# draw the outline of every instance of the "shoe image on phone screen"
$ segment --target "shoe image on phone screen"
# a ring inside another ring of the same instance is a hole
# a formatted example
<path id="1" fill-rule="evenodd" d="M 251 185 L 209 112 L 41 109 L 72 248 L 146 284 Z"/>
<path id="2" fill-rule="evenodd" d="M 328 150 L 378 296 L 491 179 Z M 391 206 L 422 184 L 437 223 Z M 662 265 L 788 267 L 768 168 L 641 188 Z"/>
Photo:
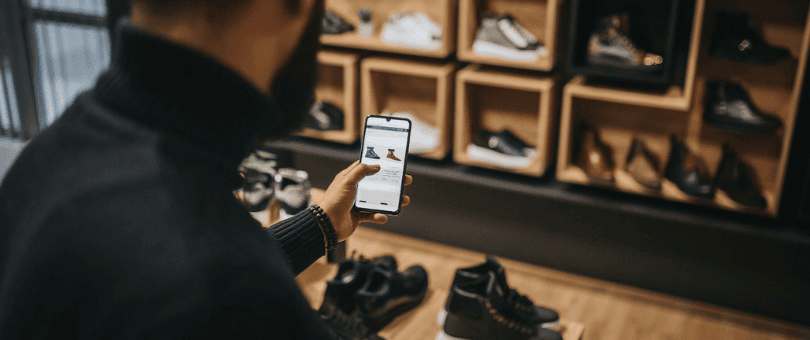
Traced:
<path id="1" fill-rule="evenodd" d="M 371 165 L 380 165 L 380 169 L 377 173 L 365 177 L 358 183 L 354 206 L 359 211 L 396 215 L 400 212 L 411 129 L 411 121 L 404 118 L 371 115 L 366 118 L 360 157 L 360 163 Z"/>

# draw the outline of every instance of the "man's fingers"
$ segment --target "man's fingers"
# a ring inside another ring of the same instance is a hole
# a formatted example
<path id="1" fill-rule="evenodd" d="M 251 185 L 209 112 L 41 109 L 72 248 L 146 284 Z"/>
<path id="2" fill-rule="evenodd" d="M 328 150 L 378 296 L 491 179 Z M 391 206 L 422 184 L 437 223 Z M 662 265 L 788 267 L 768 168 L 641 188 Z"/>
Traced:
<path id="1" fill-rule="evenodd" d="M 410 175 L 406 175 L 405 178 L 404 185 L 407 186 L 413 183 L 413 177 Z"/>
<path id="2" fill-rule="evenodd" d="M 346 175 L 347 174 L 359 164 L 359 160 L 354 162 L 350 165 L 350 166 L 340 172 L 339 173 L 337 177 L 341 177 Z"/>
<path id="3" fill-rule="evenodd" d="M 368 175 L 374 174 L 381 169 L 379 165 L 370 166 L 370 165 L 360 163 L 355 166 L 349 173 L 347 173 L 346 177 L 351 183 L 355 185 L 363 178 Z"/>
<path id="4" fill-rule="evenodd" d="M 406 206 L 410 204 L 410 200 L 411 201 L 409 196 L 403 196 L 401 206 Z"/>
<path id="5" fill-rule="evenodd" d="M 388 218 L 388 216 L 382 214 L 370 213 L 361 213 L 360 217 L 360 222 L 369 222 L 377 224 L 383 224 L 387 222 Z"/>

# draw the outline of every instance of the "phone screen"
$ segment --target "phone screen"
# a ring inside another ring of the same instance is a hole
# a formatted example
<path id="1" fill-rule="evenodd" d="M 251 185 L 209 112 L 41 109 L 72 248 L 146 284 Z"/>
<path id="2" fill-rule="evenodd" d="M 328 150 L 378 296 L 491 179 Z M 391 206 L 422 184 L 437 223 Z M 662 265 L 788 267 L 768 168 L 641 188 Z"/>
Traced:
<path id="1" fill-rule="evenodd" d="M 403 118 L 376 116 L 368 116 L 366 121 L 360 159 L 361 163 L 371 165 L 380 165 L 380 171 L 364 178 L 358 183 L 355 205 L 358 210 L 391 214 L 399 213 L 410 136 L 411 124 L 410 120 Z"/>

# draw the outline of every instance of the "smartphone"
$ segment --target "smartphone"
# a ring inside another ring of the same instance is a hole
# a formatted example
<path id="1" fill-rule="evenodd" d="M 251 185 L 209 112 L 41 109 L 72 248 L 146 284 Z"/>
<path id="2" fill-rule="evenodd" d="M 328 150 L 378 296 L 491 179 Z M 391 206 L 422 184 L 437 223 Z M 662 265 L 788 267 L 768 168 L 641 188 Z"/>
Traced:
<path id="1" fill-rule="evenodd" d="M 360 163 L 371 165 L 380 165 L 380 169 L 377 173 L 365 177 L 358 182 L 354 206 L 359 211 L 381 213 L 389 215 L 396 215 L 400 212 L 411 130 L 411 120 L 404 118 L 371 115 L 366 118 L 360 157 Z"/>

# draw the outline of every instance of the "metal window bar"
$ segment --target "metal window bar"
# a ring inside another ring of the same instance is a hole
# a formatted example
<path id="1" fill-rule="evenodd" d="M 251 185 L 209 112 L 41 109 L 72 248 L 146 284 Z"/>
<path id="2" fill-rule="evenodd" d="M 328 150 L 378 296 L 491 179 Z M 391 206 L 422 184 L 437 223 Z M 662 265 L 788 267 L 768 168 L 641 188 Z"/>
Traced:
<path id="1" fill-rule="evenodd" d="M 11 126 L 10 109 L 8 106 L 7 96 L 5 88 L 5 83 L 4 79 L 3 72 L 0 72 L 0 136 L 10 136 L 12 132 Z M 0 58 L 5 59 L 1 52 L 0 54 Z"/>
<path id="2" fill-rule="evenodd" d="M 4 57 L 0 66 L 3 74 L 3 87 L 5 100 L 8 110 L 8 114 L 10 117 L 10 128 L 12 137 L 18 137 L 22 131 L 21 124 L 21 119 L 19 109 L 17 102 L 17 96 L 14 85 L 14 78 L 8 57 Z"/>

